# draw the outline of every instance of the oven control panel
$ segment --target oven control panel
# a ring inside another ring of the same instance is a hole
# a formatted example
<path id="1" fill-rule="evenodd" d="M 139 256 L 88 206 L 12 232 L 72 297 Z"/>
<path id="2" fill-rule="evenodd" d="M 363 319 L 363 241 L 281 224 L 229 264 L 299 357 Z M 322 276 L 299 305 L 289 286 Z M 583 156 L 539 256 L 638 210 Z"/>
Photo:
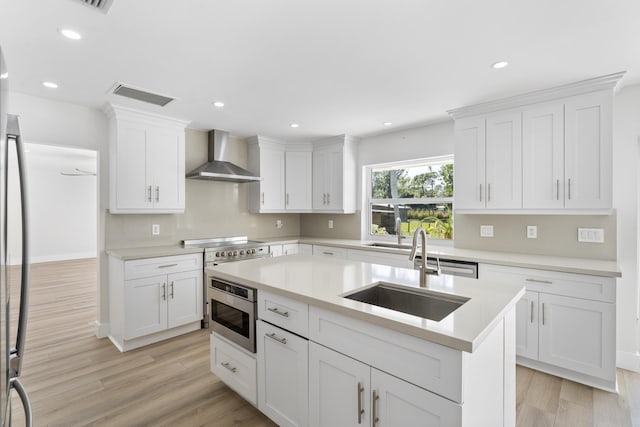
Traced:
<path id="1" fill-rule="evenodd" d="M 219 261 L 224 262 L 233 261 L 237 261 L 245 259 L 260 258 L 265 257 L 269 255 L 269 251 L 268 245 L 263 246 L 258 246 L 243 248 L 224 248 L 212 250 L 207 250 L 205 253 L 205 262 L 214 262 Z"/>

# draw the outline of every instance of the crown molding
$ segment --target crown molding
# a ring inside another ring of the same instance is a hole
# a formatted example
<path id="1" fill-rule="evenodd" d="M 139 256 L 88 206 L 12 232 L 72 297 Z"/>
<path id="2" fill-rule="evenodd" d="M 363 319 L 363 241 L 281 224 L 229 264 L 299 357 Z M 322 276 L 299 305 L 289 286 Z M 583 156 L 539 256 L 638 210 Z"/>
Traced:
<path id="1" fill-rule="evenodd" d="M 569 84 L 546 89 L 515 96 L 449 110 L 447 112 L 453 119 L 457 119 L 490 113 L 513 108 L 555 100 L 562 98 L 593 92 L 607 90 L 616 91 L 618 84 L 626 73 L 626 71 L 620 72 L 585 80 Z"/>

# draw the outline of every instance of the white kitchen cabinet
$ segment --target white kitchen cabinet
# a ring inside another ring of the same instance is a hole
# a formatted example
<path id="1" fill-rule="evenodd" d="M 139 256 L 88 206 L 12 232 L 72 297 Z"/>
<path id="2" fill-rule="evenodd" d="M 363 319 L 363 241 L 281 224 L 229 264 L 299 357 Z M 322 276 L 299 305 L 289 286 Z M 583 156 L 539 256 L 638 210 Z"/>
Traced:
<path id="1" fill-rule="evenodd" d="M 122 352 L 198 329 L 203 315 L 203 280 L 202 253 L 126 261 L 113 257 L 109 258 L 110 339 Z"/>
<path id="2" fill-rule="evenodd" d="M 367 250 L 351 249 L 347 249 L 347 259 L 375 264 L 380 264 L 389 266 L 413 269 L 413 261 L 410 261 L 408 255 L 402 254 L 394 254 Z"/>
<path id="3" fill-rule="evenodd" d="M 592 208 L 601 208 L 608 209 L 612 207 L 612 101 L 610 92 L 602 91 L 570 98 L 565 101 L 565 164 L 566 192 L 565 207 L 577 209 Z"/>
<path id="4" fill-rule="evenodd" d="M 335 257 L 343 259 L 347 259 L 347 249 L 345 248 L 329 246 L 319 245 L 313 245 L 313 255 L 326 256 L 331 257 Z"/>
<path id="5" fill-rule="evenodd" d="M 249 183 L 249 211 L 254 213 L 297 212 L 310 212 L 312 206 L 311 202 L 312 182 L 312 157 L 310 144 L 287 144 L 259 136 L 248 139 L 249 169 L 262 178 L 260 181 Z"/>
<path id="6" fill-rule="evenodd" d="M 109 209 L 111 213 L 183 213 L 185 206 L 185 128 L 188 122 L 116 106 L 108 106 L 107 113 L 109 120 L 110 190 Z"/>
<path id="7" fill-rule="evenodd" d="M 592 211 L 602 213 L 612 209 L 612 113 L 613 91 L 624 73 L 618 73 L 565 86 L 449 111 L 455 120 L 455 161 L 456 165 L 455 209 L 461 213 L 550 213 L 567 214 Z"/>
<path id="8" fill-rule="evenodd" d="M 314 212 L 341 213 L 354 213 L 356 209 L 356 144 L 355 140 L 347 136 L 343 136 L 329 138 L 321 141 L 313 142 L 313 200 L 312 204 Z"/>
<path id="9" fill-rule="evenodd" d="M 456 170 L 455 209 L 503 209 L 520 208 L 522 201 L 521 176 L 521 114 L 516 111 L 509 111 L 488 116 L 465 119 L 456 122 L 455 164 Z"/>
<path id="10" fill-rule="evenodd" d="M 305 255 L 313 255 L 313 245 L 309 244 L 298 243 L 298 253 Z"/>
<path id="11" fill-rule="evenodd" d="M 258 319 L 256 328 L 258 376 L 258 408 L 281 427 L 304 426 L 308 425 L 308 341 L 296 335 Z"/>
<path id="12" fill-rule="evenodd" d="M 285 244 L 277 245 L 279 244 L 269 246 L 270 250 L 271 256 L 294 255 L 300 252 L 300 245 L 297 243 L 288 243 L 290 244 Z M 310 246 L 309 244 L 305 246 Z"/>
<path id="13" fill-rule="evenodd" d="M 277 245 L 269 245 L 269 252 L 272 257 L 282 256 L 283 254 L 283 245 L 279 244 L 275 244 Z"/>
<path id="14" fill-rule="evenodd" d="M 213 332 L 210 337 L 210 345 L 211 349 L 210 358 L 210 370 L 227 385 L 252 404 L 257 406 L 257 362 L 254 354 L 250 353 L 230 342 L 223 337 Z"/>
<path id="15" fill-rule="evenodd" d="M 615 338 L 616 334 L 615 313 L 615 279 L 613 278 L 484 264 L 480 264 L 480 279 L 524 284 L 528 291 L 516 306 L 516 356 L 519 364 L 610 391 L 615 390 L 616 383 Z"/>

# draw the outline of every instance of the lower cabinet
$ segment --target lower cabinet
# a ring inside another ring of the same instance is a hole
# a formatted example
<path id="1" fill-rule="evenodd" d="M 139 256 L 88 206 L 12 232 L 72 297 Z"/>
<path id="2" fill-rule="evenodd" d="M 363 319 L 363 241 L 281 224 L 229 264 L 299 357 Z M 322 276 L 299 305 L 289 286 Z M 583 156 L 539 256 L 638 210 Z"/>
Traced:
<path id="1" fill-rule="evenodd" d="M 459 405 L 356 360 L 311 341 L 309 347 L 309 391 L 310 423 L 311 427 L 356 426 L 445 426 L 460 425 L 461 421 L 460 417 L 461 413 Z"/>
<path id="2" fill-rule="evenodd" d="M 210 339 L 210 346 L 211 350 L 210 359 L 210 370 L 227 385 L 252 404 L 257 406 L 257 379 L 256 374 L 257 364 L 255 355 L 237 347 L 237 346 L 229 341 L 213 332 Z"/>
<path id="3" fill-rule="evenodd" d="M 281 427 L 308 426 L 308 355 L 309 349 L 308 340 L 258 319 L 256 327 L 258 378 L 258 408 Z"/>

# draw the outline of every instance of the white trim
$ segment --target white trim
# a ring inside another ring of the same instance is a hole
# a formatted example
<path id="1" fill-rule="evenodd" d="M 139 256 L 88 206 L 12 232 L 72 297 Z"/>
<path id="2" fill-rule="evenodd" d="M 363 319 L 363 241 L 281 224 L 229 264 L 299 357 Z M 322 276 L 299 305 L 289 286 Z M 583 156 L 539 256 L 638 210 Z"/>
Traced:
<path id="1" fill-rule="evenodd" d="M 107 323 L 101 323 L 96 320 L 96 321 L 93 322 L 95 330 L 95 334 L 97 338 L 101 339 L 103 338 L 107 338 L 109 335 L 109 324 Z"/>
<path id="2" fill-rule="evenodd" d="M 32 264 L 48 262 L 62 261 L 79 259 L 96 258 L 98 254 L 95 252 L 84 252 L 80 253 L 60 254 L 55 255 L 51 255 L 39 256 L 31 257 L 31 262 Z M 15 259 L 9 259 L 8 265 L 21 265 L 21 257 L 15 257 Z"/>
<path id="3" fill-rule="evenodd" d="M 456 120 L 465 117 L 487 114 L 493 112 L 535 104 L 587 93 L 606 90 L 615 91 L 620 81 L 626 73 L 626 71 L 620 72 L 555 87 L 527 93 L 515 96 L 449 110 L 447 112 L 450 116 Z"/>
<path id="4" fill-rule="evenodd" d="M 625 369 L 639 373 L 640 373 L 640 353 L 634 353 L 622 351 L 617 351 L 616 362 L 616 366 L 619 368 Z"/>

